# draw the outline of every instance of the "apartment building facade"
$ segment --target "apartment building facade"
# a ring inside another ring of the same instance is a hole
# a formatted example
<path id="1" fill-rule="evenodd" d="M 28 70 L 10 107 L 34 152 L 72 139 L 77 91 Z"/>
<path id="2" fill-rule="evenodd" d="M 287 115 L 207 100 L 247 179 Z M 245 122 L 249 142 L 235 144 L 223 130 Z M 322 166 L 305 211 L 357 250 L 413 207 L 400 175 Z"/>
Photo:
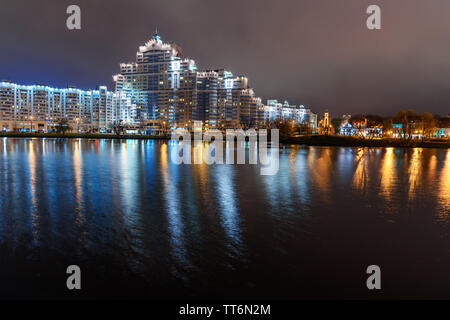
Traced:
<path id="1" fill-rule="evenodd" d="M 313 113 L 311 110 L 306 108 L 302 105 L 298 106 L 294 105 L 290 105 L 286 100 L 282 103 L 274 99 L 270 99 L 272 100 L 267 100 L 267 103 L 264 107 L 264 119 L 273 121 L 276 120 L 292 120 L 299 124 L 309 124 L 313 130 L 317 128 L 317 114 Z"/>
<path id="2" fill-rule="evenodd" d="M 96 132 L 110 127 L 115 116 L 114 112 L 115 96 L 112 92 L 108 91 L 106 87 L 102 86 L 95 90 L 88 91 L 72 88 L 59 89 L 39 84 L 35 85 L 21 85 L 10 82 L 4 81 L 0 83 L 0 129 L 4 131 L 48 132 L 54 130 L 56 125 L 63 119 L 67 119 L 70 126 L 75 130 Z"/>
<path id="3" fill-rule="evenodd" d="M 135 62 L 120 64 L 120 74 L 113 76 L 116 94 L 122 96 L 135 110 L 135 117 L 119 119 L 130 124 L 140 124 L 148 133 L 161 128 L 165 129 L 182 128 L 192 129 L 195 121 L 201 121 L 204 129 L 220 129 L 256 126 L 263 118 L 262 104 L 248 84 L 248 79 L 242 76 L 234 77 L 232 73 L 223 69 L 204 71 L 197 71 L 197 66 L 194 60 L 187 58 L 182 58 L 181 48 L 174 43 L 164 43 L 156 31 L 150 41 L 139 47 Z"/>

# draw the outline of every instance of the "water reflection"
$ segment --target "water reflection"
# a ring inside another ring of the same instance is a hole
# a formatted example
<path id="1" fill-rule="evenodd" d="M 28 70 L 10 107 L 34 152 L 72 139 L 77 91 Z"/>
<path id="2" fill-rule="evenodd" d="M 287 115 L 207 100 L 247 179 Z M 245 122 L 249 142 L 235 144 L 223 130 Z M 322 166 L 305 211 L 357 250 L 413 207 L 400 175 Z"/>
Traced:
<path id="1" fill-rule="evenodd" d="M 360 191 L 366 192 L 368 188 L 367 187 L 370 182 L 369 177 L 369 169 L 368 165 L 369 161 L 369 149 L 365 148 L 360 148 L 355 156 L 356 168 L 353 177 L 353 184 L 354 188 Z"/>
<path id="2" fill-rule="evenodd" d="M 177 146 L 172 143 L 169 149 L 168 146 L 165 142 L 161 147 L 160 158 L 160 163 L 163 186 L 163 195 L 166 209 L 171 248 L 172 257 L 177 265 L 174 267 L 185 267 L 190 265 L 185 246 L 185 242 L 183 230 L 182 215 L 180 201 L 180 193 L 178 189 L 179 169 L 179 165 L 170 165 L 171 163 L 168 158 L 171 153 Z M 173 269 L 174 273 L 180 276 L 177 269 Z"/>
<path id="3" fill-rule="evenodd" d="M 430 156 L 427 162 L 428 162 L 428 180 L 431 181 L 436 176 L 436 172 L 438 163 L 437 157 L 435 153 L 435 150 L 430 150 L 430 152 L 433 152 Z"/>
<path id="4" fill-rule="evenodd" d="M 440 173 L 440 180 L 439 191 L 438 195 L 440 203 L 442 209 L 440 212 L 440 218 L 448 220 L 450 213 L 450 150 L 448 150 L 446 156 L 445 160 L 444 165 Z"/>
<path id="5" fill-rule="evenodd" d="M 390 203 L 392 199 L 391 198 L 393 190 L 396 185 L 396 176 L 395 163 L 394 165 L 395 159 L 395 154 L 393 148 L 386 148 L 384 157 L 383 158 L 381 166 L 381 194 L 385 197 L 386 201 Z"/>
<path id="6" fill-rule="evenodd" d="M 414 148 L 408 171 L 409 179 L 409 198 L 411 199 L 415 197 L 416 195 L 416 191 L 418 188 L 420 184 L 421 173 L 422 149 L 418 148 Z"/>
<path id="7" fill-rule="evenodd" d="M 323 200 L 329 202 L 330 198 L 332 172 L 333 166 L 331 158 L 331 149 L 327 148 L 310 148 L 308 154 L 307 158 L 308 168 L 312 175 L 312 182 L 318 189 L 321 193 Z"/>
<path id="8" fill-rule="evenodd" d="M 36 168 L 37 162 L 36 164 L 36 159 L 33 140 L 29 139 L 27 144 L 28 162 L 29 181 L 29 185 L 31 200 L 31 217 L 33 240 L 36 245 L 40 239 L 40 214 L 38 211 L 38 202 L 36 192 Z"/>
<path id="9" fill-rule="evenodd" d="M 83 224 L 82 205 L 83 190 L 82 187 L 82 155 L 81 144 L 80 140 L 74 141 L 73 161 L 73 165 L 75 181 L 75 197 L 76 201 L 77 221 L 78 226 Z"/>
<path id="10" fill-rule="evenodd" d="M 127 216 L 127 221 L 129 221 L 130 217 L 133 213 L 133 207 L 135 204 L 133 200 L 135 188 L 137 181 L 135 181 L 135 177 L 136 171 L 133 167 L 133 162 L 136 156 L 135 152 L 129 152 L 130 144 L 134 141 L 122 141 L 121 144 L 120 159 L 119 164 L 121 187 L 123 198 L 123 209 Z"/>
<path id="11" fill-rule="evenodd" d="M 236 256 L 241 256 L 241 238 L 239 225 L 238 204 L 236 198 L 234 184 L 233 180 L 234 174 L 232 166 L 228 165 L 218 166 L 215 168 L 213 177 L 216 183 L 216 194 L 219 201 L 220 214 L 222 226 L 228 239 L 227 243 Z"/>
<path id="12" fill-rule="evenodd" d="M 420 237 L 420 251 L 407 250 L 408 261 L 443 261 L 448 254 L 450 198 L 450 151 L 434 149 L 371 149 L 286 146 L 280 153 L 279 172 L 272 176 L 260 175 L 260 165 L 174 165 L 168 157 L 176 144 L 158 141 L 22 139 L 0 139 L 0 252 L 2 259 L 0 276 L 7 277 L 22 256 L 21 264 L 26 266 L 31 258 L 53 274 L 69 261 L 85 261 L 96 278 L 108 269 L 115 278 L 137 277 L 152 288 L 155 282 L 170 289 L 188 285 L 220 288 L 237 279 L 251 279 L 246 283 L 238 282 L 237 287 L 260 289 L 259 284 L 273 274 L 280 275 L 270 287 L 299 287 L 311 273 L 301 272 L 307 264 L 322 271 L 325 266 L 342 261 L 342 255 L 359 265 L 371 259 L 374 252 L 381 261 L 388 244 L 402 242 L 406 245 Z M 194 147 L 193 154 L 202 155 L 204 145 Z M 388 259 L 399 253 L 393 250 Z M 50 262 L 41 257 L 53 257 Z M 290 280 L 297 279 L 296 286 Z"/>
<path id="13" fill-rule="evenodd" d="M 296 151 L 295 164 L 291 168 L 290 173 L 291 179 L 291 183 L 296 186 L 297 190 L 296 194 L 304 210 L 309 212 L 310 198 L 310 187 L 308 181 L 308 165 L 307 158 L 308 150 L 303 148 Z"/>

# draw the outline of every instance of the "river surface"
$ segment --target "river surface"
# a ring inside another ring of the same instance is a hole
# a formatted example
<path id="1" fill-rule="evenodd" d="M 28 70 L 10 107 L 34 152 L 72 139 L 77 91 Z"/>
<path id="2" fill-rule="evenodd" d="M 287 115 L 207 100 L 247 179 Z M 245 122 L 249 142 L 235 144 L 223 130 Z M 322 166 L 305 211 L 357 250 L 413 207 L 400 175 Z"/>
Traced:
<path id="1" fill-rule="evenodd" d="M 284 146 L 280 149 L 279 172 L 271 176 L 261 175 L 259 165 L 178 165 L 170 161 L 170 151 L 177 146 L 171 142 L 144 140 L 102 140 L 1 138 L 0 143 L 0 298 L 93 298 L 110 297 L 135 298 L 450 298 L 450 149 L 349 148 Z M 77 264 L 82 269 L 82 291 L 66 290 L 66 267 Z M 381 290 L 369 291 L 366 286 L 368 265 L 378 265 L 381 269 Z"/>

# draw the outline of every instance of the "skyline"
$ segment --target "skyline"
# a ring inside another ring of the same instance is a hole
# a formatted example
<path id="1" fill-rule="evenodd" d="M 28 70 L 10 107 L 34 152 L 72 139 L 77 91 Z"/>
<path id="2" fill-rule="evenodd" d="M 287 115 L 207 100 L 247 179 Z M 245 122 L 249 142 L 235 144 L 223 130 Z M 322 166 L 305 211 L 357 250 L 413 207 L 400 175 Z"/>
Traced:
<path id="1" fill-rule="evenodd" d="M 382 10 L 382 31 L 370 31 L 365 28 L 366 10 L 369 1 L 347 1 L 338 5 L 322 1 L 307 4 L 303 1 L 283 1 L 279 4 L 249 1 L 238 6 L 238 1 L 230 1 L 225 4 L 207 2 L 197 7 L 198 1 L 165 4 L 161 2 L 150 4 L 137 0 L 126 3 L 110 1 L 108 5 L 78 1 L 82 11 L 82 30 L 69 32 L 65 27 L 67 1 L 36 1 L 30 4 L 22 0 L 4 6 L 5 17 L 0 23 L 0 32 L 4 45 L 0 55 L 1 79 L 30 84 L 41 83 L 56 87 L 75 86 L 81 89 L 90 89 L 103 84 L 112 89 L 112 73 L 118 72 L 120 62 L 133 60 L 135 44 L 147 39 L 157 27 L 163 38 L 173 40 L 183 48 L 183 56 L 198 60 L 200 69 L 226 68 L 237 74 L 246 74 L 257 95 L 265 101 L 269 99 L 287 100 L 295 104 L 302 104 L 320 113 L 327 109 L 334 115 L 363 113 L 389 115 L 392 109 L 414 109 L 418 112 L 428 111 L 442 115 L 448 114 L 450 99 L 450 83 L 446 76 L 446 70 L 450 71 L 450 62 L 446 61 L 446 56 L 450 51 L 445 45 L 445 40 L 450 34 L 446 25 L 445 12 L 450 5 L 441 0 L 431 5 L 412 1 L 403 9 L 404 0 L 393 3 L 377 1 Z M 417 17 L 423 24 L 417 24 Z M 27 12 L 35 12 L 32 17 Z M 28 55 L 31 47 L 33 55 Z"/>

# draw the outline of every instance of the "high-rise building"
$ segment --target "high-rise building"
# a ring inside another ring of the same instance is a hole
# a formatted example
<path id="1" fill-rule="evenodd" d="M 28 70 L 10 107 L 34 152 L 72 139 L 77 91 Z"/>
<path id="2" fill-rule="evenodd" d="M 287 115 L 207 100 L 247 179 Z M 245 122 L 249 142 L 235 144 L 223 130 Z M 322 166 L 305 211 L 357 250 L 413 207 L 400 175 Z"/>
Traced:
<path id="1" fill-rule="evenodd" d="M 218 97 L 219 93 L 218 89 L 220 84 L 219 81 L 219 73 L 215 71 L 207 71 L 203 72 L 197 72 L 197 98 L 196 119 L 202 122 L 204 129 L 215 129 L 219 128 L 219 124 L 221 117 L 219 110 Z"/>
<path id="2" fill-rule="evenodd" d="M 139 123 L 147 131 L 176 128 L 193 128 L 194 121 L 202 121 L 203 126 L 207 129 L 222 128 L 235 128 L 256 126 L 263 118 L 261 101 L 255 95 L 253 91 L 248 85 L 248 79 L 242 76 L 234 77 L 232 73 L 223 69 L 198 72 L 195 60 L 182 58 L 181 49 L 174 43 L 164 43 L 157 32 L 144 46 L 139 47 L 136 58 L 136 62 L 120 64 L 121 72 L 113 77 L 115 84 L 116 93 L 128 105 L 127 110 L 131 104 L 136 110 L 134 118 L 125 118 L 121 112 L 117 114 L 127 123 Z"/>
<path id="3" fill-rule="evenodd" d="M 202 120 L 206 128 L 217 128 L 221 129 L 234 128 L 246 128 L 258 126 L 264 119 L 264 111 L 261 99 L 255 96 L 253 89 L 249 87 L 247 78 L 243 76 L 234 77 L 232 73 L 221 68 L 220 70 L 201 72 L 197 73 L 198 111 L 198 120 Z"/>
<path id="4" fill-rule="evenodd" d="M 193 59 L 181 59 L 181 49 L 174 43 L 164 43 L 156 31 L 150 41 L 139 47 L 136 57 L 136 62 L 120 64 L 120 73 L 114 76 L 116 94 L 119 94 L 131 104 L 136 106 L 132 121 L 147 127 L 150 122 L 150 129 L 155 123 L 163 127 L 171 128 L 178 127 L 191 128 L 197 112 L 197 82 L 197 68 Z M 126 118 L 122 120 L 129 121 Z"/>

